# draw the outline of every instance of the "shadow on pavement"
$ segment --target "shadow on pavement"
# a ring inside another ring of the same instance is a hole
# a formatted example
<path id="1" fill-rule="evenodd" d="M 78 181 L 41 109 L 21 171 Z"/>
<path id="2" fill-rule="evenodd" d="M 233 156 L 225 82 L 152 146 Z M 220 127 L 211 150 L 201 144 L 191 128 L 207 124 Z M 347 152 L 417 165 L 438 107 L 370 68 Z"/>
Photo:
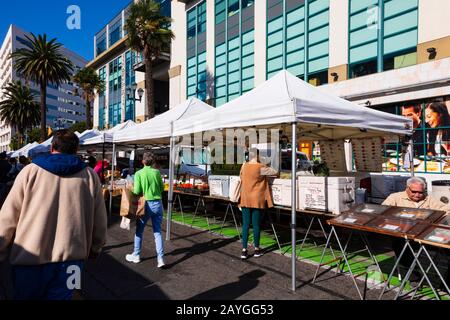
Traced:
<path id="1" fill-rule="evenodd" d="M 155 283 L 147 278 L 143 277 L 139 271 L 131 269 L 131 265 L 126 265 L 107 254 L 103 254 L 97 260 L 88 262 L 83 275 L 82 284 L 82 294 L 85 299 L 92 300 L 129 300 L 133 299 L 152 300 L 168 300 L 169 298 Z"/>
<path id="2" fill-rule="evenodd" d="M 226 246 L 237 241 L 238 237 L 227 239 L 213 239 L 208 242 L 195 244 L 193 246 L 185 248 L 177 249 L 169 253 L 168 255 L 176 256 L 179 255 L 184 254 L 183 257 L 168 265 L 166 265 L 166 269 L 169 269 L 191 258 L 208 252 L 213 251 Z"/>
<path id="3" fill-rule="evenodd" d="M 261 281 L 257 280 L 267 274 L 260 270 L 255 270 L 240 276 L 238 281 L 231 283 L 226 284 L 212 289 L 199 294 L 187 300 L 233 300 L 237 299 L 242 296 L 246 293 L 256 288 Z"/>

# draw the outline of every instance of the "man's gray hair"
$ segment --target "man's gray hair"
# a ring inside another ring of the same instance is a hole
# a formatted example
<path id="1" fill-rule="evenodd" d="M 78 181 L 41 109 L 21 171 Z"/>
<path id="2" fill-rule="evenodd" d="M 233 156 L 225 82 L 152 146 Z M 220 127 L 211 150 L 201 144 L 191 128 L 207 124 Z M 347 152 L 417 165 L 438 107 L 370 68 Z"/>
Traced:
<path id="1" fill-rule="evenodd" d="M 409 187 L 413 184 L 420 184 L 424 186 L 425 189 L 427 186 L 426 182 L 421 178 L 417 177 L 413 177 L 407 180 L 407 186 Z"/>

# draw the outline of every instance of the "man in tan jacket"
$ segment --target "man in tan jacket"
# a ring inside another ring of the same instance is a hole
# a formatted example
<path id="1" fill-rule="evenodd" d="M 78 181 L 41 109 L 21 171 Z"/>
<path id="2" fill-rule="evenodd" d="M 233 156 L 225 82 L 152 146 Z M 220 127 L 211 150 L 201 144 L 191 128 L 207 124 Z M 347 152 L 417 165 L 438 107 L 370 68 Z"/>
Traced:
<path id="1" fill-rule="evenodd" d="M 105 242 L 107 226 L 107 215 L 100 180 L 94 171 L 86 166 L 77 155 L 79 140 L 76 135 L 67 130 L 57 131 L 53 139 L 51 154 L 37 158 L 19 174 L 13 187 L 0 212 L 0 262 L 8 258 L 12 266 L 12 280 L 14 288 L 14 299 L 23 300 L 27 299 L 70 300 L 74 289 L 78 289 L 81 272 L 85 260 L 99 254 Z"/>

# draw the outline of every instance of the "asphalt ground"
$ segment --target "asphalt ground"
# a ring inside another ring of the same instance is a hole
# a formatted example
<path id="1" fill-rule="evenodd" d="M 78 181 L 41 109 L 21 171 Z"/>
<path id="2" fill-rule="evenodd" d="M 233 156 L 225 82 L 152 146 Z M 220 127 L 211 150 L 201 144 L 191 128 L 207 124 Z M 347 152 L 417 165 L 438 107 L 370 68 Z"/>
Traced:
<path id="1" fill-rule="evenodd" d="M 166 269 L 157 269 L 155 247 L 151 225 L 145 231 L 141 264 L 131 264 L 125 261 L 125 255 L 133 252 L 134 227 L 129 231 L 119 229 L 119 218 L 114 218 L 109 230 L 107 242 L 104 252 L 97 260 L 88 262 L 83 278 L 81 293 L 77 295 L 77 299 L 94 300 L 272 300 L 360 300 L 350 275 L 336 273 L 326 267 L 320 270 L 318 279 L 313 285 L 312 280 L 316 269 L 315 265 L 301 261 L 297 262 L 297 291 L 291 292 L 291 258 L 275 252 L 269 252 L 259 258 L 250 257 L 247 261 L 240 261 L 241 246 L 238 238 L 227 238 L 213 233 L 174 223 L 172 229 L 172 240 L 165 243 L 166 260 Z M 379 299 L 380 289 L 367 290 L 366 299 L 371 300 Z M 396 292 L 388 292 L 383 299 L 392 299 Z M 358 280 L 358 285 L 363 293 L 366 283 Z"/>

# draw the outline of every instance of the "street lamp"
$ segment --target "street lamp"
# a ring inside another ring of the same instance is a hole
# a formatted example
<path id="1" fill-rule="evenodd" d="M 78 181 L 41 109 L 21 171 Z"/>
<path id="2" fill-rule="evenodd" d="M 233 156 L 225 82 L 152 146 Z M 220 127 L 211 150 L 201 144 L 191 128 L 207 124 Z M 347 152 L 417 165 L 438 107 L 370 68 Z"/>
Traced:
<path id="1" fill-rule="evenodd" d="M 141 88 L 140 88 L 137 90 L 137 85 L 136 83 L 133 83 L 131 86 L 126 89 L 127 99 L 141 102 L 144 94 L 144 90 Z M 136 94 L 136 89 L 138 93 L 138 95 L 139 99 L 136 99 L 135 92 Z"/>

